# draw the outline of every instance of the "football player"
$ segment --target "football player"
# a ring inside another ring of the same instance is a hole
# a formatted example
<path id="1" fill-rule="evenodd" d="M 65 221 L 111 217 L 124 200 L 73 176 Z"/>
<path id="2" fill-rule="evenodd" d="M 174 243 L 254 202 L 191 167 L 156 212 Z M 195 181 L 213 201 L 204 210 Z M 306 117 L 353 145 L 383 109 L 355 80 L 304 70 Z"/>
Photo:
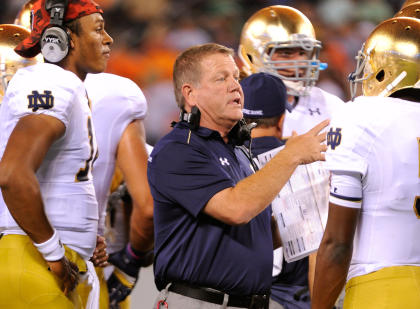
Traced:
<path id="1" fill-rule="evenodd" d="M 276 5 L 264 8 L 258 11 L 247 20 L 242 30 L 238 54 L 244 65 L 243 69 L 247 75 L 257 72 L 265 71 L 282 79 L 287 88 L 289 102 L 293 108 L 291 112 L 286 111 L 284 127 L 284 137 L 291 136 L 292 130 L 300 134 L 307 132 L 315 124 L 328 118 L 337 107 L 342 105 L 343 101 L 337 97 L 315 86 L 319 76 L 319 71 L 326 67 L 326 63 L 321 63 L 318 58 L 322 43 L 316 39 L 314 29 L 308 18 L 298 10 L 287 6 Z"/>
<path id="2" fill-rule="evenodd" d="M 351 79 L 351 83 L 361 83 L 363 95 L 346 104 L 341 111 L 333 116 L 328 136 L 327 167 L 332 173 L 328 223 L 318 253 L 314 289 L 313 308 L 331 308 L 343 286 L 347 281 L 344 308 L 412 308 L 420 308 L 420 244 L 417 238 L 420 232 L 420 72 L 420 20 L 412 18 L 400 17 L 384 21 L 373 30 L 359 55 L 358 66 Z"/>
<path id="3" fill-rule="evenodd" d="M 0 110 L 0 153 L 2 157 L 0 165 L 0 182 L 2 193 L 0 200 L 0 259 L 5 262 L 0 264 L 0 307 L 11 308 L 21 307 L 42 308 L 80 308 L 81 299 L 74 289 L 81 277 L 86 277 L 92 287 L 96 287 L 97 280 L 92 264 L 87 260 L 92 256 L 96 243 L 98 211 L 91 175 L 91 164 L 96 152 L 96 142 L 91 123 L 91 114 L 83 81 L 89 72 L 101 73 L 106 67 L 112 39 L 105 30 L 102 11 L 97 4 L 90 0 L 51 1 L 39 0 L 34 3 L 33 28 L 30 35 L 14 49 L 19 55 L 31 59 L 41 52 L 46 62 L 20 69 L 9 82 Z M 89 296 L 88 307 L 95 307 L 97 289 L 93 288 L 93 293 Z"/>
<path id="4" fill-rule="evenodd" d="M 395 17 L 411 17 L 415 18 L 420 19 L 420 1 L 410 4 L 405 6 L 401 8 L 402 9 L 393 16 Z"/>
<path id="5" fill-rule="evenodd" d="M 416 2 L 418 2 L 418 0 L 406 0 L 403 4 L 401 8 L 404 8 Z"/>
<path id="6" fill-rule="evenodd" d="M 96 194 L 98 200 L 100 217 L 99 224 L 99 234 L 104 235 L 105 231 L 105 221 L 109 192 L 113 174 L 117 165 L 120 170 L 131 198 L 133 206 L 129 225 L 121 219 L 113 230 L 117 237 L 117 241 L 108 238 L 110 258 L 109 260 L 117 269 L 108 270 L 107 283 L 109 291 L 109 299 L 111 308 L 118 308 L 118 303 L 122 302 L 130 294 L 139 273 L 140 267 L 149 266 L 153 260 L 153 202 L 147 180 L 146 174 L 148 154 L 146 146 L 143 120 L 147 112 L 147 105 L 145 97 L 140 89 L 133 81 L 113 74 L 103 73 L 99 74 L 88 74 L 85 83 L 88 95 L 92 103 L 92 117 L 95 128 L 100 154 L 94 165 L 93 178 Z M 129 244 L 123 235 L 130 225 Z M 106 294 L 103 290 L 101 301 L 106 303 Z M 129 302 L 125 302 L 120 308 L 129 308 Z"/>
<path id="7" fill-rule="evenodd" d="M 27 59 L 20 56 L 13 50 L 21 41 L 30 35 L 30 31 L 29 31 L 23 27 L 11 24 L 0 24 L 0 75 L 1 79 L 0 88 L 0 105 L 6 90 L 7 86 L 10 80 L 19 68 L 35 64 L 43 60 L 39 57 L 31 58 Z"/>
<path id="8" fill-rule="evenodd" d="M 316 39 L 314 29 L 308 18 L 298 10 L 288 6 L 276 5 L 264 8 L 258 11 L 249 18 L 242 29 L 238 54 L 243 63 L 243 69 L 246 75 L 258 72 L 265 72 L 275 75 L 283 81 L 287 88 L 289 107 L 286 111 L 283 127 L 283 137 L 288 138 L 295 130 L 299 135 L 305 132 L 321 121 L 330 118 L 332 113 L 344 103 L 341 99 L 315 86 L 320 70 L 326 67 L 318 58 L 322 43 Z M 308 289 L 312 286 L 315 262 L 315 254 L 301 260 L 289 264 L 284 261 L 281 248 L 274 251 L 273 285 L 270 296 L 278 303 L 296 308 L 310 308 Z M 307 278 L 301 279 L 301 273 L 309 273 Z M 297 287 L 303 287 L 299 293 L 295 296 Z M 272 148 L 279 147 L 273 143 Z"/>
<path id="9" fill-rule="evenodd" d="M 120 269 L 107 264 L 102 255 L 106 252 L 102 250 L 96 250 L 93 259 L 100 282 L 100 308 L 129 308 L 130 304 L 129 295 L 134 287 L 141 266 L 148 266 L 152 261 L 153 221 L 153 205 L 145 176 L 143 167 L 146 163 L 147 157 L 143 155 L 144 146 L 150 152 L 151 146 L 145 144 L 144 130 L 142 121 L 147 111 L 147 105 L 143 93 L 131 80 L 111 74 L 88 74 L 85 83 L 92 106 L 93 121 L 95 128 L 98 146 L 101 150 L 97 159 L 94 164 L 93 175 L 95 190 L 99 206 L 99 235 L 106 237 L 107 253 L 111 255 L 110 262 L 121 263 L 126 252 L 139 251 L 146 249 L 147 253 L 141 260 L 137 260 L 130 253 L 127 265 L 120 265 Z M 33 4 L 36 0 L 30 0 L 22 7 L 15 20 L 15 24 L 30 27 L 30 17 Z M 105 221 L 113 221 L 110 214 L 106 212 L 108 207 L 113 209 L 112 217 L 117 219 L 105 228 Z M 86 295 L 90 289 L 79 288 L 79 294 Z M 124 175 L 130 178 L 121 186 L 122 190 L 116 190 L 123 181 Z M 134 203 L 126 187 L 130 185 L 130 192 L 134 192 Z M 118 166 L 126 162 L 122 173 Z M 128 243 L 131 238 L 133 246 L 131 251 Z M 126 164 L 136 163 L 128 168 Z M 123 197 L 130 197 L 129 202 Z M 111 178 L 113 184 L 110 191 Z M 98 243 L 98 249 L 103 243 Z M 97 240 L 104 240 L 99 236 Z M 130 270 L 124 269 L 130 266 Z M 112 177 L 115 168 L 116 171 Z"/>
<path id="10" fill-rule="evenodd" d="M 38 0 L 28 0 L 21 8 L 18 13 L 14 21 L 14 24 L 18 25 L 30 30 L 32 26 L 32 19 L 33 9 L 34 3 Z"/>

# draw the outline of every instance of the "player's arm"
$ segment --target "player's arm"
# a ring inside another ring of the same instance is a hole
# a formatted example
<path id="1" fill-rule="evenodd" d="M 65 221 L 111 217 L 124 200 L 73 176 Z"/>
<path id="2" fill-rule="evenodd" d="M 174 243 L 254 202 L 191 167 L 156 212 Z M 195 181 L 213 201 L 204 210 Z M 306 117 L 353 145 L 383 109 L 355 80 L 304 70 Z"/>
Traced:
<path id="1" fill-rule="evenodd" d="M 42 162 L 48 150 L 52 144 L 64 134 L 65 130 L 64 124 L 59 120 L 53 117 L 45 115 L 31 115 L 23 117 L 19 120 L 9 139 L 2 159 L 0 165 L 0 182 L 3 198 L 11 214 L 20 227 L 25 231 L 35 244 L 44 244 L 52 238 L 54 231 L 45 213 L 39 184 L 35 174 Z M 52 271 L 63 280 L 64 290 L 69 291 L 73 289 L 77 282 L 77 272 L 62 255 L 58 260 L 51 260 L 47 261 Z"/>
<path id="2" fill-rule="evenodd" d="M 274 250 L 281 247 L 282 245 L 282 243 L 280 235 L 278 226 L 277 221 L 273 215 L 271 217 L 271 228 L 273 243 L 273 248 Z"/>
<path id="3" fill-rule="evenodd" d="M 313 288 L 315 276 L 315 272 L 316 262 L 317 252 L 314 252 L 308 256 L 308 285 L 311 298 L 313 297 Z"/>
<path id="4" fill-rule="evenodd" d="M 352 255 L 353 245 L 353 240 L 360 210 L 359 208 L 352 208 L 339 206 L 330 202 L 327 225 L 317 256 L 312 303 L 312 309 L 321 309 L 332 308 L 344 286 Z"/>
<path id="5" fill-rule="evenodd" d="M 152 263 L 153 255 L 154 232 L 153 219 L 153 201 L 147 179 L 147 166 L 148 154 L 146 148 L 144 126 L 142 120 L 135 120 L 129 124 L 123 133 L 117 148 L 117 163 L 122 173 L 132 200 L 133 207 L 130 222 L 130 230 L 129 243 L 125 249 L 110 256 L 109 261 L 118 267 L 132 277 L 136 278 L 140 267 L 148 266 Z"/>
<path id="6" fill-rule="evenodd" d="M 110 255 L 109 262 L 115 265 L 122 273 L 114 271 L 113 275 L 109 278 L 107 283 L 109 292 L 111 306 L 124 300 L 131 292 L 138 278 L 140 267 L 149 266 L 153 261 L 153 244 L 154 240 L 153 227 L 153 201 L 147 179 L 147 163 L 148 155 L 145 144 L 145 132 L 143 124 L 141 120 L 135 120 L 127 126 L 120 140 L 117 151 L 117 163 L 122 173 L 129 192 L 131 197 L 133 207 L 131 217 L 129 243 L 122 250 Z"/>
<path id="7" fill-rule="evenodd" d="M 130 222 L 130 241 L 131 245 L 136 251 L 145 252 L 152 249 L 154 240 L 153 225 L 153 201 L 147 179 L 147 163 L 148 155 L 145 144 L 145 132 L 142 120 L 135 120 L 127 126 L 120 140 L 117 151 L 117 163 L 123 174 L 127 187 L 132 199 L 133 207 Z"/>

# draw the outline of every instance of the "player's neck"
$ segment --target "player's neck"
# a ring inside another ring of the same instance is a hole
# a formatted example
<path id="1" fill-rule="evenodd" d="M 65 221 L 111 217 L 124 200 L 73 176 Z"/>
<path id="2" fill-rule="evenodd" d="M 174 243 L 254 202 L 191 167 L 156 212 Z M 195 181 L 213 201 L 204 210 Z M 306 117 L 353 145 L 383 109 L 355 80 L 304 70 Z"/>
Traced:
<path id="1" fill-rule="evenodd" d="M 63 60 L 59 63 L 57 65 L 61 66 L 64 69 L 72 72 L 76 75 L 78 76 L 81 81 L 84 81 L 87 75 L 87 73 L 85 70 L 81 70 L 76 64 L 76 63 L 71 56 L 72 55 L 69 55 Z"/>

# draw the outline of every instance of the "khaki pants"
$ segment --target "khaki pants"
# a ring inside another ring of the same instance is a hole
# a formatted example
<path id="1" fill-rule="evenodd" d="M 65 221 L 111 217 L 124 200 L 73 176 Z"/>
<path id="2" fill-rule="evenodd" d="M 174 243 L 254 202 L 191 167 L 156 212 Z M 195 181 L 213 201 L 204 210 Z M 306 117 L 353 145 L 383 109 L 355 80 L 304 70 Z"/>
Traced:
<path id="1" fill-rule="evenodd" d="M 162 302 L 159 308 L 157 306 L 160 301 L 164 301 L 168 304 L 168 309 L 238 309 L 238 307 L 227 306 L 224 304 L 220 305 L 202 301 L 200 300 L 178 294 L 173 292 L 167 291 L 167 289 L 163 289 L 159 294 L 153 306 L 153 309 L 166 309 L 166 307 Z M 275 302 L 270 299 L 270 308 L 277 309 L 283 309 L 283 306 Z M 225 303 L 227 303 L 228 299 L 226 294 Z"/>

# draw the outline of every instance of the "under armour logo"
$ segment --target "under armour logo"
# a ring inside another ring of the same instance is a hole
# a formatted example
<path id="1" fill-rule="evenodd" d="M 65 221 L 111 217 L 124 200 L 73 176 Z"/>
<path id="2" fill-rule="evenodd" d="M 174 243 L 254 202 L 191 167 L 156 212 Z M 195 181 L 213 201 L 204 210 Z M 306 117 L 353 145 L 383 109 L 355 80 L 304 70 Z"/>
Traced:
<path id="1" fill-rule="evenodd" d="M 51 91 L 45 90 L 44 89 L 44 94 L 39 94 L 39 92 L 37 91 L 32 91 L 32 94 L 27 96 L 29 102 L 28 107 L 28 108 L 32 108 L 32 112 L 36 112 L 39 108 L 48 109 L 52 108 L 54 104 L 54 98 L 51 94 Z"/>
<path id="2" fill-rule="evenodd" d="M 341 128 L 337 128 L 335 132 L 334 133 L 333 128 L 330 128 L 330 130 L 327 135 L 327 145 L 331 146 L 332 151 L 333 150 L 338 146 L 340 145 L 341 141 L 342 134 L 341 133 Z"/>
<path id="3" fill-rule="evenodd" d="M 230 165 L 227 158 L 225 158 L 219 157 L 219 159 L 221 163 L 222 166 L 227 165 L 229 166 Z"/>
<path id="4" fill-rule="evenodd" d="M 316 114 L 321 115 L 319 108 L 317 108 L 314 110 L 313 110 L 309 108 L 308 109 L 309 111 L 311 116 L 315 114 L 313 113 L 318 113 Z"/>

